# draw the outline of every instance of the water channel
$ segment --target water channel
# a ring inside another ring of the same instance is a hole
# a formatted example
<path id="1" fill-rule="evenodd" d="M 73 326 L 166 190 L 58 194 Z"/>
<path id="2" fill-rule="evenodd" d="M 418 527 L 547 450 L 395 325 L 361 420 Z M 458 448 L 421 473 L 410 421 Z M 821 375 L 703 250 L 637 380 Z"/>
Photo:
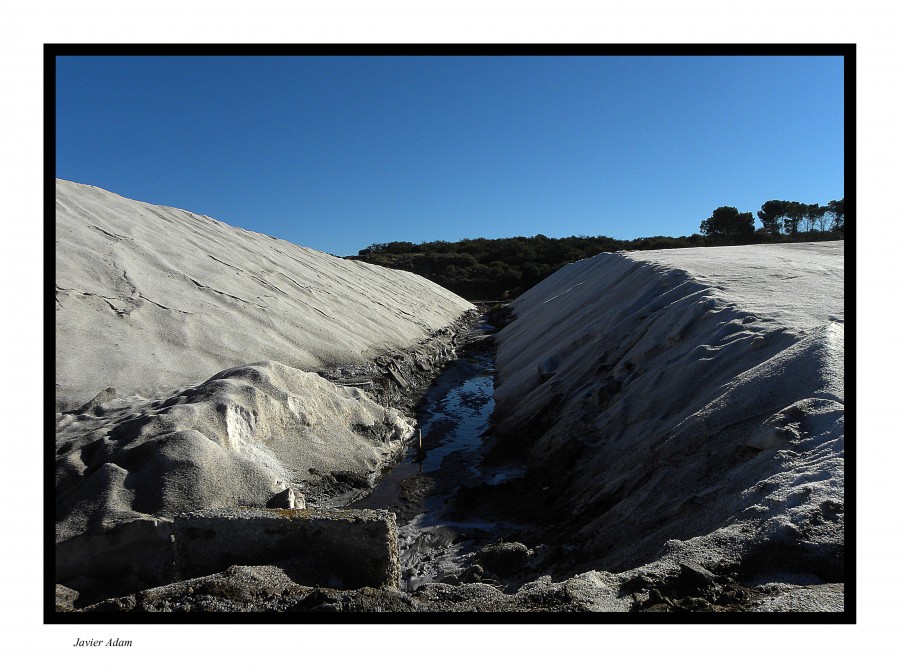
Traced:
<path id="1" fill-rule="evenodd" d="M 523 471 L 511 468 L 490 468 L 483 465 L 484 456 L 494 443 L 489 430 L 493 405 L 493 350 L 482 345 L 462 349 L 457 359 L 448 364 L 429 389 L 419 406 L 417 418 L 421 433 L 422 450 L 416 437 L 404 458 L 385 472 L 379 483 L 370 495 L 352 504 L 351 508 L 386 508 L 398 515 L 402 584 L 411 591 L 422 583 L 436 581 L 457 582 L 472 564 L 477 550 L 514 526 L 452 509 L 452 500 L 460 485 L 497 484 L 520 475 Z M 489 335 L 494 328 L 482 321 L 476 326 Z"/>

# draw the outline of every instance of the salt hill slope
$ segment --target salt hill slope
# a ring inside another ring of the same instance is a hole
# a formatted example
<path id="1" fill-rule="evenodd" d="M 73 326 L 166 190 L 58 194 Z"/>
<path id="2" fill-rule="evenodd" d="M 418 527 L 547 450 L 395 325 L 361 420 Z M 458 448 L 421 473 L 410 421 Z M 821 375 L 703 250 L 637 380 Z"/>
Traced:
<path id="1" fill-rule="evenodd" d="M 843 242 L 605 254 L 568 265 L 512 303 L 517 319 L 498 336 L 495 420 L 507 453 L 525 460 L 536 505 L 555 520 L 557 538 L 572 544 L 571 566 L 618 572 L 656 562 L 663 570 L 684 559 L 749 580 L 843 581 L 844 328 Z"/>
<path id="2" fill-rule="evenodd" d="M 268 359 L 300 370 L 362 362 L 387 351 L 406 348 L 452 322 L 473 305 L 419 276 L 343 259 L 177 209 L 130 200 L 96 187 L 56 180 L 56 385 L 58 410 L 77 407 L 111 385 L 121 394 L 150 393 L 201 381 L 226 368 Z"/>
<path id="3" fill-rule="evenodd" d="M 90 536 L 128 524 L 141 528 L 191 510 L 241 506 L 263 507 L 290 489 L 332 506 L 347 489 L 366 488 L 412 433 L 412 421 L 398 409 L 380 404 L 365 390 L 333 384 L 309 369 L 371 363 L 379 355 L 411 354 L 425 376 L 451 356 L 454 326 L 473 306 L 445 289 L 412 274 L 344 260 L 177 209 L 136 202 L 90 186 L 58 181 L 56 228 L 56 358 L 57 370 L 56 495 L 56 541 L 79 540 L 77 549 L 58 548 L 58 569 L 72 577 L 81 573 L 84 553 L 104 562 Z M 396 365 L 388 369 L 402 380 Z"/>

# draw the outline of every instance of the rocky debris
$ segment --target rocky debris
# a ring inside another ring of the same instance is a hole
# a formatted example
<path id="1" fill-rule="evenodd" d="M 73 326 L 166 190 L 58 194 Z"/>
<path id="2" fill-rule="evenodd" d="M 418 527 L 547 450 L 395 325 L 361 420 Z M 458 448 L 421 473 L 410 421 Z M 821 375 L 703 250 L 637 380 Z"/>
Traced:
<path id="1" fill-rule="evenodd" d="M 301 483 L 308 506 L 327 508 L 344 507 L 365 496 L 370 492 L 374 485 L 375 472 L 365 475 L 345 470 L 331 471 L 324 471 L 312 466 L 308 471 L 309 476 Z"/>
<path id="2" fill-rule="evenodd" d="M 697 563 L 689 562 L 677 563 L 677 570 L 673 570 L 666 575 L 650 572 L 641 572 L 623 582 L 622 590 L 630 594 L 634 599 L 633 611 L 668 611 L 677 610 L 710 611 L 715 606 L 732 604 L 746 600 L 748 595 L 741 585 L 728 577 L 719 577 Z"/>
<path id="3" fill-rule="evenodd" d="M 374 486 L 373 475 L 364 475 L 354 471 L 344 470 L 339 471 L 333 471 L 329 474 L 338 484 L 344 484 L 356 489 L 370 489 Z"/>
<path id="4" fill-rule="evenodd" d="M 541 578 L 522 587 L 516 593 L 505 593 L 498 587 L 482 582 L 456 584 L 428 583 L 411 593 L 388 587 L 348 590 L 302 585 L 292 580 L 296 562 L 284 561 L 264 566 L 233 566 L 220 573 L 177 583 L 98 603 L 77 611 L 83 613 L 186 611 L 199 612 L 539 612 L 623 612 L 629 609 L 630 600 L 617 596 L 616 580 L 607 574 L 587 573 L 566 581 L 554 583 L 548 578 Z"/>
<path id="5" fill-rule="evenodd" d="M 482 579 L 486 571 L 477 563 L 438 582 L 425 583 L 408 592 L 389 586 L 348 589 L 308 585 L 303 581 L 304 559 L 296 556 L 265 565 L 229 567 L 220 572 L 76 608 L 74 612 L 147 612 L 170 611 L 221 612 L 588 612 L 843 612 L 843 584 L 787 584 L 783 583 L 743 584 L 726 574 L 716 574 L 693 562 L 648 566 L 623 574 L 591 571 L 556 581 L 546 574 L 511 590 Z"/>
<path id="6" fill-rule="evenodd" d="M 700 590 L 705 590 L 715 585 L 716 577 L 709 570 L 698 564 L 691 562 L 684 562 L 679 565 L 680 571 L 676 579 L 680 586 L 688 589 L 693 588 Z"/>
<path id="7" fill-rule="evenodd" d="M 676 563 L 653 563 L 630 574 L 623 574 L 621 591 L 632 598 L 632 611 L 641 612 L 827 612 L 842 612 L 844 608 L 843 597 L 844 583 L 797 584 L 779 583 L 749 583 L 738 578 L 739 573 L 732 568 L 721 574 L 714 573 L 692 560 Z"/>
<path id="8" fill-rule="evenodd" d="M 396 523 L 393 514 L 385 511 L 368 510 L 269 510 L 242 509 L 222 511 L 209 510 L 183 514 L 175 518 L 174 539 L 178 579 L 186 579 L 217 572 L 233 565 L 269 564 L 276 561 L 296 557 L 303 563 L 292 572 L 293 581 L 306 585 L 325 584 L 333 588 L 352 589 L 364 586 L 397 586 L 399 582 L 399 561 Z"/>
<path id="9" fill-rule="evenodd" d="M 401 389 L 405 389 L 408 387 L 409 383 L 403 376 L 398 369 L 391 365 L 387 365 L 387 374 Z"/>

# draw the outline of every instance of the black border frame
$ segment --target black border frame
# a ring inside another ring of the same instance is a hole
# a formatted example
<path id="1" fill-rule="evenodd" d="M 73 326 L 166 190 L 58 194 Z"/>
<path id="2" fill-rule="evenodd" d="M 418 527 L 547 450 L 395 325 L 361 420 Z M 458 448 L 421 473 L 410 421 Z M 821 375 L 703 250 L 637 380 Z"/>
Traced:
<path id="1" fill-rule="evenodd" d="M 857 416 L 856 353 L 857 338 L 856 285 L 857 254 L 856 219 L 856 43 L 779 44 L 521 44 L 113 44 L 45 43 L 43 51 L 44 95 L 44 350 L 45 426 L 43 545 L 44 549 L 43 624 L 380 624 L 385 623 L 602 624 L 773 624 L 792 623 L 815 624 L 855 624 L 857 609 L 856 517 L 856 420 Z M 182 615 L 137 612 L 119 613 L 60 613 L 55 610 L 54 549 L 54 460 L 52 453 L 55 440 L 55 318 L 54 297 L 55 275 L 56 61 L 57 56 L 530 56 L 838 56 L 844 58 L 844 143 L 845 217 L 849 222 L 845 236 L 845 444 L 845 512 L 845 606 L 843 612 L 724 612 L 708 614 L 672 613 L 668 614 L 511 612 L 479 613 L 346 613 L 339 615 L 256 613 L 198 613 Z"/>

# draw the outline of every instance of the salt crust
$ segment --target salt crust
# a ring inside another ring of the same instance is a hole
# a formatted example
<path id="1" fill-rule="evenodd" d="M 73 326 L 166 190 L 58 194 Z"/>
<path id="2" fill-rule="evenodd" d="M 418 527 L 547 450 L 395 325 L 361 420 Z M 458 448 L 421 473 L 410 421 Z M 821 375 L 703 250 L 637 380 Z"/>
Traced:
<path id="1" fill-rule="evenodd" d="M 531 471 L 553 472 L 564 458 L 567 472 L 544 483 L 562 519 L 574 526 L 573 540 L 587 556 L 583 565 L 621 572 L 661 558 L 668 563 L 687 558 L 717 570 L 756 554 L 760 563 L 785 562 L 785 568 L 809 568 L 827 579 L 840 578 L 843 559 L 844 364 L 843 241 L 605 254 L 566 266 L 512 303 L 517 319 L 498 336 L 495 416 L 500 434 L 520 435 L 524 424 L 541 437 L 521 449 Z"/>
<path id="2" fill-rule="evenodd" d="M 302 370 L 369 361 L 381 353 L 407 348 L 449 324 L 473 307 L 470 303 L 418 275 L 339 258 L 179 209 L 130 200 L 102 189 L 57 179 L 56 186 L 56 392 L 58 411 L 78 407 L 109 386 L 116 388 L 119 396 L 135 393 L 146 395 L 201 382 L 224 369 L 268 359 Z"/>

